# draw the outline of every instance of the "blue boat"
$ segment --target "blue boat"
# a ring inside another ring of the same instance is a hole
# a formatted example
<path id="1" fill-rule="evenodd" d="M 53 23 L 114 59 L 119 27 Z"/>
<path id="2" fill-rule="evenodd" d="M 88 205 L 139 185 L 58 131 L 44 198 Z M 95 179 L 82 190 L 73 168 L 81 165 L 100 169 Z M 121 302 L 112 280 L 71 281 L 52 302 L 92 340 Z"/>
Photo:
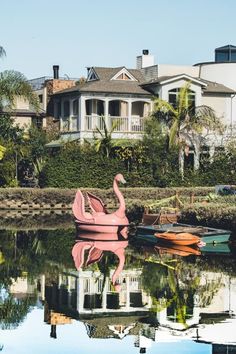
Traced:
<path id="1" fill-rule="evenodd" d="M 231 235 L 231 231 L 206 227 L 204 226 L 197 226 L 178 223 L 174 223 L 172 224 L 150 225 L 141 225 L 137 227 L 137 231 L 136 236 L 142 238 L 142 239 L 153 243 L 159 242 L 154 234 L 157 233 L 172 232 L 177 234 L 180 233 L 190 233 L 200 237 L 202 242 L 209 243 L 217 244 L 215 243 L 225 243 L 229 241 Z"/>

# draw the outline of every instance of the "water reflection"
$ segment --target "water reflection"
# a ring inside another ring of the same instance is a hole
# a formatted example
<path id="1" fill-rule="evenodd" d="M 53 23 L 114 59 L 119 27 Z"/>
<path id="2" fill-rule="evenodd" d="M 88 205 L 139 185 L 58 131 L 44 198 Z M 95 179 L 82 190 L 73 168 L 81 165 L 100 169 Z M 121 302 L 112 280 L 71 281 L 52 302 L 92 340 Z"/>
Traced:
<path id="1" fill-rule="evenodd" d="M 119 235 L 106 235 L 106 241 L 102 234 L 92 236 L 87 234 L 80 235 L 80 239 L 75 241 L 74 230 L 45 230 L 30 232 L 22 231 L 18 232 L 1 230 L 0 235 L 0 313 L 1 339 L 0 346 L 4 345 L 3 353 L 13 341 L 16 347 L 22 344 L 22 328 L 35 316 L 37 311 L 41 311 L 42 315 L 38 321 L 38 346 L 43 353 L 42 343 L 46 343 L 45 327 L 47 323 L 47 340 L 57 339 L 60 344 L 61 352 L 69 351 L 75 337 L 79 334 L 81 338 L 81 343 L 91 339 L 117 338 L 122 339 L 127 351 L 139 352 L 157 352 L 160 344 L 186 340 L 215 344 L 211 347 L 213 352 L 223 352 L 236 350 L 235 332 L 236 328 L 236 263 L 230 247 L 225 247 L 210 249 L 181 249 L 173 247 L 152 247 L 129 240 L 120 240 Z M 109 346 L 109 341 L 103 341 L 101 347 L 97 341 L 93 350 L 104 352 L 104 347 Z M 7 335 L 11 330 L 15 337 L 19 333 L 19 340 L 9 341 Z M 58 347 L 50 346 L 50 352 L 58 353 Z M 63 336 L 67 333 L 69 337 L 68 341 L 63 342 Z M 117 352 L 121 347 L 120 340 L 117 344 Z M 33 351 L 35 343 L 27 351 Z M 25 339 L 29 333 L 25 329 Z M 83 326 L 78 328 L 78 322 Z M 129 341 L 124 341 L 129 336 Z"/>
<path id="2" fill-rule="evenodd" d="M 123 269 L 125 261 L 125 249 L 128 245 L 128 241 L 121 241 L 118 234 L 98 233 L 80 233 L 77 237 L 78 239 L 72 250 L 72 255 L 74 260 L 75 266 L 78 271 L 81 269 L 83 265 L 87 266 L 101 261 L 102 257 L 104 256 L 104 252 L 110 252 L 116 255 L 119 259 L 119 263 L 111 277 L 112 284 L 117 292 L 121 290 L 121 286 L 118 280 L 121 272 Z M 105 277 L 109 270 L 109 266 L 108 259 L 106 259 L 105 262 L 107 266 L 104 273 L 104 280 L 102 289 L 104 290 L 105 284 Z M 85 251 L 88 251 L 87 259 L 85 263 Z"/>

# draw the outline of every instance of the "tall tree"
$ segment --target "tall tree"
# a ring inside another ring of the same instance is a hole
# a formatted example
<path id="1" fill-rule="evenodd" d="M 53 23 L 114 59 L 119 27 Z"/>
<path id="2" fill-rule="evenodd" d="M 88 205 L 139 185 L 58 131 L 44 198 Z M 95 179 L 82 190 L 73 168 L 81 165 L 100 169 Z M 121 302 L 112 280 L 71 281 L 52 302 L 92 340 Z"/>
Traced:
<path id="1" fill-rule="evenodd" d="M 179 170 L 183 177 L 184 171 L 184 152 L 188 153 L 189 147 L 192 147 L 194 151 L 194 168 L 199 169 L 199 160 L 202 137 L 210 132 L 222 133 L 223 127 L 219 117 L 217 117 L 214 110 L 210 107 L 205 105 L 199 106 L 195 106 L 192 100 L 190 88 L 191 83 L 187 82 L 183 87 L 181 87 L 176 100 L 176 104 L 172 104 L 159 98 L 154 98 L 154 107 L 153 116 L 163 123 L 168 135 L 168 145 L 170 149 L 177 145 L 179 149 Z"/>
<path id="2" fill-rule="evenodd" d="M 37 95 L 33 91 L 31 86 L 28 82 L 25 76 L 21 73 L 17 71 L 11 70 L 7 70 L 0 73 L 0 112 L 4 110 L 9 111 L 13 108 L 15 104 L 15 100 L 17 97 L 21 97 L 29 101 L 29 104 L 33 106 L 34 109 L 39 110 L 39 103 Z M 0 58 L 7 54 L 6 53 L 3 47 L 0 46 Z"/>
<path id="3" fill-rule="evenodd" d="M 6 54 L 6 53 L 3 47 L 1 45 L 0 48 L 0 57 L 7 55 Z"/>

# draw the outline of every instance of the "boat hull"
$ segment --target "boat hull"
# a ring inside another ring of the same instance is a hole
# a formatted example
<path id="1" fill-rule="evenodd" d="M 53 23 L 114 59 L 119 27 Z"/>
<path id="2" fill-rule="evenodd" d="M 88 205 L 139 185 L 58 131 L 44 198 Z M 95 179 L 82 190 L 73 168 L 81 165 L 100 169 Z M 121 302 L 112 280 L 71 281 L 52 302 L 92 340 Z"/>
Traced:
<path id="1" fill-rule="evenodd" d="M 197 244 L 201 242 L 201 238 L 192 234 L 188 233 L 178 233 L 180 234 L 172 233 L 165 232 L 163 233 L 155 233 L 154 235 L 157 239 L 158 241 L 167 243 L 174 244 L 182 246 L 186 246 L 193 245 Z"/>
<path id="2" fill-rule="evenodd" d="M 104 233 L 115 234 L 125 232 L 127 232 L 127 229 L 128 225 L 113 225 L 95 224 L 89 224 L 81 223 L 76 221 L 76 228 L 78 232 L 82 232 L 99 233 Z"/>
<path id="3" fill-rule="evenodd" d="M 158 242 L 154 234 L 157 233 L 173 232 L 174 233 L 188 232 L 200 237 L 201 241 L 205 243 L 214 243 L 212 244 L 220 243 L 224 243 L 229 241 L 231 235 L 231 231 L 219 229 L 211 228 L 200 226 L 186 225 L 188 224 L 173 223 L 175 224 L 155 225 L 141 225 L 137 227 L 137 236 L 141 236 L 144 240 L 144 238 L 152 242 Z"/>

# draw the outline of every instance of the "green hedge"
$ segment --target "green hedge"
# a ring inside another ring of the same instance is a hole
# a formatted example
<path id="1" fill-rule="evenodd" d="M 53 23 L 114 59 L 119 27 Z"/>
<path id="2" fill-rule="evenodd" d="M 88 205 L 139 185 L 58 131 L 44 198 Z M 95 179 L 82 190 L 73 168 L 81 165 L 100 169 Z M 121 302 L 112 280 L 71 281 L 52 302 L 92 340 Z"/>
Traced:
<path id="1" fill-rule="evenodd" d="M 68 204 L 72 203 L 74 197 L 77 189 L 47 188 L 42 189 L 38 188 L 0 188 L 0 202 L 5 200 L 24 201 L 27 203 L 35 203 L 56 204 L 61 203 Z M 181 187 L 179 188 L 121 188 L 123 194 L 127 202 L 127 203 L 134 202 L 140 203 L 143 205 L 149 201 L 153 201 L 174 195 L 178 192 L 180 198 L 189 197 L 193 192 L 196 197 L 203 197 L 214 191 L 214 188 L 206 187 L 187 188 Z M 89 191 L 98 196 L 107 202 L 115 202 L 115 196 L 112 188 L 107 189 L 89 188 L 81 188 L 82 192 Z M 112 186 L 112 180 L 110 184 Z"/>
<path id="2" fill-rule="evenodd" d="M 197 224 L 205 225 L 217 228 L 228 229 L 232 231 L 236 234 L 236 206 L 234 205 L 223 203 L 208 203 L 204 205 L 197 204 L 190 208 L 183 208 L 181 215 L 181 221 L 191 223 L 196 225 Z"/>

